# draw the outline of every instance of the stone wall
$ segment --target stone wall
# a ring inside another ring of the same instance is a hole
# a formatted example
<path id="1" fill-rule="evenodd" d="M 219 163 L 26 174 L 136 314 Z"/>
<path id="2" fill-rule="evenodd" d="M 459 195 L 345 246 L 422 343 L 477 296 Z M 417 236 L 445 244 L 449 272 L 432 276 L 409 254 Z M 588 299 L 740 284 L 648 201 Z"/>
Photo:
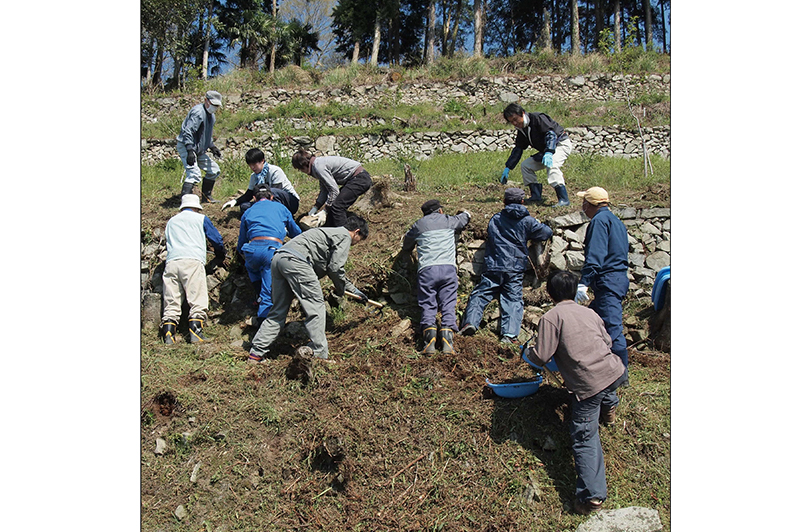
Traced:
<path id="1" fill-rule="evenodd" d="M 510 152 L 514 143 L 515 131 L 511 129 L 499 130 L 444 132 L 391 133 L 382 135 L 368 134 L 353 136 L 320 136 L 315 139 L 309 136 L 294 137 L 294 144 L 284 144 L 277 135 L 271 134 L 254 137 L 231 137 L 216 140 L 216 144 L 223 152 L 223 157 L 229 160 L 242 161 L 247 150 L 256 147 L 263 150 L 268 161 L 278 156 L 289 157 L 299 146 L 321 155 L 343 155 L 365 162 L 394 157 L 424 159 L 439 153 L 468 153 L 492 151 Z M 642 138 L 637 132 L 615 127 L 590 126 L 586 127 L 566 128 L 573 143 L 573 153 L 591 153 L 605 156 L 629 158 L 641 157 L 643 140 L 650 155 L 657 154 L 665 158 L 670 158 L 670 127 L 644 128 Z M 176 139 L 152 140 L 142 139 L 142 164 L 154 164 L 162 160 L 177 157 Z"/>
<path id="2" fill-rule="evenodd" d="M 318 106 L 334 102 L 357 107 L 389 107 L 399 104 L 415 105 L 424 101 L 441 105 L 452 100 L 473 107 L 489 102 L 521 102 L 523 106 L 540 101 L 625 101 L 627 95 L 632 98 L 641 93 L 667 93 L 670 89 L 670 76 L 645 76 L 597 74 L 589 76 L 535 76 L 527 78 L 495 77 L 464 81 L 366 85 L 348 88 L 301 90 L 269 89 L 262 91 L 223 95 L 224 107 L 234 113 L 242 109 L 263 112 L 296 99 Z M 340 154 L 368 162 L 388 157 L 396 157 L 424 159 L 438 153 L 465 153 L 487 151 L 510 151 L 516 131 L 508 127 L 494 130 L 431 131 L 405 134 L 392 132 L 381 134 L 314 136 L 312 131 L 352 127 L 402 129 L 401 119 L 320 120 L 300 118 L 279 119 L 281 129 L 308 131 L 310 135 L 296 136 L 291 143 L 275 130 L 273 120 L 257 120 L 245 127 L 255 135 L 218 138 L 216 142 L 227 159 L 241 160 L 248 149 L 258 147 L 264 151 L 268 159 L 290 156 L 299 145 L 323 155 Z M 643 141 L 649 153 L 670 158 L 670 126 L 643 129 L 643 133 L 614 126 L 567 127 L 575 152 L 630 158 L 641 156 Z M 142 121 L 156 121 L 171 113 L 184 113 L 201 99 L 199 95 L 194 98 L 185 96 L 160 98 L 142 105 Z M 174 139 L 143 139 L 141 148 L 143 164 L 153 164 L 176 155 Z"/>

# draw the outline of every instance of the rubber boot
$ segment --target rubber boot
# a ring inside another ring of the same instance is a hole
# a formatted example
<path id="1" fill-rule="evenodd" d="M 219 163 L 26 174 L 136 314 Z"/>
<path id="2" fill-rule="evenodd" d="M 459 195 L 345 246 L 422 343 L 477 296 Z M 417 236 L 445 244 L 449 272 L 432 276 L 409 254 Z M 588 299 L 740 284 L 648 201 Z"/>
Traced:
<path id="1" fill-rule="evenodd" d="M 201 197 L 202 201 L 212 203 L 218 203 L 218 200 L 213 199 L 212 195 L 212 191 L 216 180 L 206 179 L 204 178 L 202 182 L 202 188 L 201 186 L 202 195 Z"/>
<path id="2" fill-rule="evenodd" d="M 533 183 L 529 185 L 531 197 L 525 200 L 525 204 L 540 204 L 542 201 L 542 191 L 543 187 L 541 183 Z"/>
<path id="3" fill-rule="evenodd" d="M 435 324 L 434 326 L 429 326 L 424 328 L 423 333 L 423 342 L 424 346 L 422 352 L 424 354 L 433 354 L 436 352 L 435 343 L 436 343 L 437 331 Z"/>
<path id="4" fill-rule="evenodd" d="M 162 325 L 161 329 L 161 333 L 163 338 L 163 342 L 168 345 L 176 344 L 175 336 L 177 327 L 177 323 L 171 320 L 166 320 Z"/>
<path id="5" fill-rule="evenodd" d="M 208 339 L 203 333 L 202 329 L 203 327 L 203 320 L 199 318 L 189 318 L 189 329 L 190 343 L 199 343 L 207 341 Z"/>
<path id="6" fill-rule="evenodd" d="M 182 187 L 181 196 L 189 194 L 192 194 L 194 183 L 185 181 Z"/>
<path id="7" fill-rule="evenodd" d="M 454 332 L 452 328 L 441 328 L 441 336 L 442 354 L 454 354 Z"/>
<path id="8" fill-rule="evenodd" d="M 570 203 L 565 185 L 558 185 L 554 187 L 554 189 L 559 201 L 555 206 L 566 206 L 570 205 Z"/>

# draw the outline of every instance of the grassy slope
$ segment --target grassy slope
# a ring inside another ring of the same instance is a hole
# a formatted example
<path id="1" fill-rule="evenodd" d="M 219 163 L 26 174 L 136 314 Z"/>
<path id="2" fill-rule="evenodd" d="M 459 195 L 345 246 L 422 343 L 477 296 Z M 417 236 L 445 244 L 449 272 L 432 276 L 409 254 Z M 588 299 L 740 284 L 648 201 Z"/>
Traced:
<path id="1" fill-rule="evenodd" d="M 214 341 L 202 346 L 160 344 L 151 328 L 142 331 L 142 530 L 188 531 L 203 530 L 572 530 L 586 519 L 569 512 L 575 478 L 565 420 L 567 395 L 547 382 L 536 395 L 518 400 L 484 399 L 483 382 L 531 376 L 533 372 L 486 331 L 457 343 L 458 356 L 419 358 L 413 336 L 406 331 L 392 337 L 392 331 L 403 318 L 418 319 L 415 305 L 393 305 L 380 315 L 348 302 L 332 311 L 328 336 L 335 365 L 317 365 L 315 379 L 308 387 L 286 377 L 292 348 L 305 343 L 302 338 L 281 338 L 278 360 L 255 368 L 246 366 L 240 339 L 248 340 L 255 331 L 214 303 L 207 331 Z M 419 215 L 418 205 L 433 194 L 440 198 L 449 213 L 464 207 L 476 215 L 463 240 L 479 237 L 488 216 L 500 209 L 501 188 L 495 180 L 506 153 L 440 157 L 414 165 L 420 193 L 401 194 L 402 161 L 382 161 L 368 168 L 375 175 L 394 174 L 392 190 L 399 195 L 394 207 L 369 212 L 372 235 L 352 251 L 348 274 L 371 294 L 394 283 L 414 283 L 404 263 L 395 256 L 400 236 Z M 670 402 L 669 355 L 649 350 L 631 350 L 631 387 L 622 391 L 618 427 L 601 431 L 607 466 L 610 508 L 638 505 L 657 509 L 666 531 L 670 529 Z M 641 162 L 575 155 L 565 170 L 571 192 L 598 183 L 608 188 L 616 202 L 639 206 L 669 206 L 669 162 L 655 159 L 656 176 L 641 179 Z M 142 169 L 142 227 L 147 236 L 174 214 L 180 167 L 170 161 Z M 246 186 L 248 172 L 243 164 L 225 164 L 217 190 L 223 198 Z M 238 220 L 210 205 L 206 212 L 222 232 L 231 256 Z M 284 165 L 302 197 L 301 210 L 309 207 L 316 191 L 315 182 Z M 547 308 L 541 287 L 525 289 L 526 304 Z M 648 301 L 630 300 L 626 306 L 626 319 L 648 310 Z M 561 209 L 539 208 L 533 213 L 541 219 L 577 209 L 575 205 Z M 462 279 L 458 309 L 463 310 L 471 285 L 470 279 Z M 168 442 L 168 452 L 160 457 L 153 453 L 157 436 Z M 232 261 L 230 279 L 244 279 L 241 263 Z M 182 504 L 189 514 L 180 520 L 173 513 Z M 295 310 L 288 321 L 303 320 Z"/>

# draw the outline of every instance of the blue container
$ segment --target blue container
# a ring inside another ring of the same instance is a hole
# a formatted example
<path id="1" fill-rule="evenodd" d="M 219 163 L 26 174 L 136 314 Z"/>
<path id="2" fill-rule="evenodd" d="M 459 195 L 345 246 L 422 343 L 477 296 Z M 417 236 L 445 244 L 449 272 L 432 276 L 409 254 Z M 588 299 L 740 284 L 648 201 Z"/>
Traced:
<path id="1" fill-rule="evenodd" d="M 516 383 L 496 384 L 491 383 L 487 377 L 486 383 L 494 392 L 498 396 L 506 398 L 519 398 L 531 395 L 538 390 L 543 380 L 542 376 L 538 375 L 534 381 Z"/>
<path id="2" fill-rule="evenodd" d="M 655 310 L 658 311 L 663 307 L 666 297 L 666 281 L 670 280 L 671 274 L 671 267 L 668 266 L 661 269 L 657 275 L 654 283 L 651 295 L 651 299 L 654 305 Z"/>

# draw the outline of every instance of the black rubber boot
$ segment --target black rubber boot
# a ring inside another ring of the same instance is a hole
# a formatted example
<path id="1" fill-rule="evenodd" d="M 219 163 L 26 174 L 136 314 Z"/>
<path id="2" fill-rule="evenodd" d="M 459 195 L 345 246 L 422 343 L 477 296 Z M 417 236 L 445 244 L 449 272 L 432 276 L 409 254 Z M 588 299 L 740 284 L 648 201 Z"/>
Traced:
<path id="1" fill-rule="evenodd" d="M 163 338 L 163 342 L 168 345 L 176 344 L 175 336 L 177 327 L 177 323 L 173 321 L 169 320 L 163 323 L 161 329 L 161 333 Z"/>
<path id="2" fill-rule="evenodd" d="M 199 318 L 189 318 L 189 329 L 190 343 L 199 343 L 207 341 L 208 339 L 203 333 L 203 320 Z"/>
<path id="3" fill-rule="evenodd" d="M 181 195 L 182 196 L 188 194 L 192 194 L 193 190 L 194 183 L 184 181 L 182 188 Z"/>
<path id="4" fill-rule="evenodd" d="M 542 201 L 542 191 L 543 187 L 541 183 L 533 183 L 529 185 L 531 197 L 525 200 L 525 204 L 540 204 Z"/>
<path id="5" fill-rule="evenodd" d="M 437 334 L 437 329 L 435 325 L 424 328 L 423 333 L 423 342 L 424 346 L 422 352 L 424 354 L 434 354 L 436 350 L 435 346 Z"/>
<path id="6" fill-rule="evenodd" d="M 202 182 L 202 198 L 201 196 L 202 201 L 212 203 L 218 203 L 218 200 L 213 199 L 212 195 L 212 191 L 216 180 L 206 179 L 204 178 Z"/>
<path id="7" fill-rule="evenodd" d="M 454 331 L 450 328 L 441 328 L 442 354 L 454 354 Z"/>
<path id="8" fill-rule="evenodd" d="M 554 189 L 559 201 L 555 206 L 566 206 L 570 205 L 570 203 L 565 185 L 558 185 L 554 187 Z"/>

